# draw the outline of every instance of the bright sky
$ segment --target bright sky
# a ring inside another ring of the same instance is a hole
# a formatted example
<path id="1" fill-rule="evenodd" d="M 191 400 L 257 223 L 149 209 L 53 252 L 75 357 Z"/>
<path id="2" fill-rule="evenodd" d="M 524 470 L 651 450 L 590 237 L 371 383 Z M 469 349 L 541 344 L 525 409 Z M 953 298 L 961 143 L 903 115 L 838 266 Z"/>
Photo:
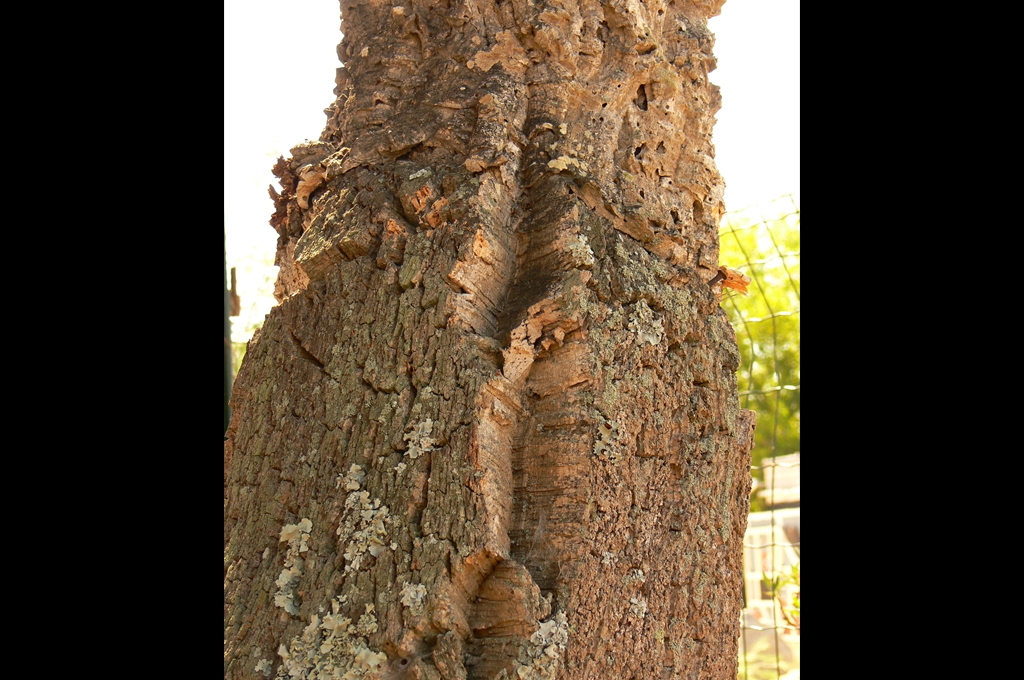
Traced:
<path id="1" fill-rule="evenodd" d="M 341 24 L 339 0 L 225 0 L 225 219 L 228 268 L 236 267 L 243 314 L 232 318 L 233 341 L 246 341 L 273 304 L 274 254 L 277 234 L 268 223 L 273 207 L 266 188 L 270 185 L 280 188 L 270 170 L 279 155 L 288 156 L 288 149 L 303 141 L 318 139 L 326 121 L 323 111 L 334 99 L 333 91 Z M 784 194 L 799 192 L 799 0 L 727 0 L 720 15 L 708 23 L 717 37 L 714 51 L 719 66 L 710 79 L 722 89 L 723 105 L 713 132 L 717 163 L 726 183 L 725 202 L 730 211 L 767 202 Z"/>

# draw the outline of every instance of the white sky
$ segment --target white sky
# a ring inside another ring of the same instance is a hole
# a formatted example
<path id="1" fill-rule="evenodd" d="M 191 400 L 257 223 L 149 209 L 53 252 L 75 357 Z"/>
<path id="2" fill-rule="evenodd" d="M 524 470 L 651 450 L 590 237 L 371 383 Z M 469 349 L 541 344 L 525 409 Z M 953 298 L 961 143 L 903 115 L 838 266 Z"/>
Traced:
<path id="1" fill-rule="evenodd" d="M 318 139 L 326 120 L 323 110 L 334 100 L 333 89 L 341 24 L 339 0 L 225 0 L 225 150 L 225 219 L 228 268 L 236 267 L 243 315 L 232 318 L 233 341 L 245 341 L 272 306 L 273 260 L 277 234 L 268 224 L 273 208 L 266 187 L 280 188 L 270 171 L 277 157 L 302 141 Z M 720 15 L 708 24 L 717 37 L 714 51 L 719 66 L 710 79 L 722 89 L 723 105 L 713 132 L 717 163 L 726 183 L 725 202 L 730 211 L 767 202 L 786 193 L 799 193 L 799 0 L 727 0 Z"/>

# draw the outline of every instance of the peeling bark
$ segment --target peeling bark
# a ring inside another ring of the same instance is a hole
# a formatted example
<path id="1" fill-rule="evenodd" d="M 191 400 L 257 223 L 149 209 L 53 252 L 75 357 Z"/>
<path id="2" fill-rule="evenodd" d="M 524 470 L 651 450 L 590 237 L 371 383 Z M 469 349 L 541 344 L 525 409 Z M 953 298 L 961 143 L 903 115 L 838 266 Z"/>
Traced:
<path id="1" fill-rule="evenodd" d="M 416 1 L 399 4 L 345 1 L 336 94 L 321 140 L 297 146 L 273 168 L 282 185 L 271 223 L 278 232 L 276 306 L 251 342 L 235 383 L 225 450 L 225 677 L 491 679 L 735 678 L 753 414 L 737 408 L 735 336 L 710 284 L 719 270 L 717 228 L 724 206 L 709 136 L 720 97 L 706 75 L 714 66 L 706 20 L 721 9 L 719 0 Z"/>

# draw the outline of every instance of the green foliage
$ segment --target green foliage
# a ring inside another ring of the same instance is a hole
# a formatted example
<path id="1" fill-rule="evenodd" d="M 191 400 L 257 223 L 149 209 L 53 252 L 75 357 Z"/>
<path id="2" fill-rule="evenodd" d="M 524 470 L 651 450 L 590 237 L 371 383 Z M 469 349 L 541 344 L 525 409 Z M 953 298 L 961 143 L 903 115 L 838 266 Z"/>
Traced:
<path id="1" fill-rule="evenodd" d="M 800 566 L 798 562 L 787 571 L 781 571 L 771 575 L 763 574 L 764 583 L 772 598 L 778 601 L 780 609 L 787 625 L 794 627 L 799 632 L 800 620 Z"/>
<path id="2" fill-rule="evenodd" d="M 237 374 L 247 350 L 249 340 L 256 331 L 262 327 L 265 317 L 262 317 L 257 320 L 252 320 L 256 317 L 250 316 L 249 320 L 244 329 L 244 337 L 249 338 L 243 342 L 232 342 L 233 370 L 233 379 Z"/>
<path id="3" fill-rule="evenodd" d="M 231 342 L 232 360 L 232 380 L 236 377 L 243 358 L 246 352 L 248 343 L 246 342 Z"/>
<path id="4" fill-rule="evenodd" d="M 799 345 L 800 224 L 799 207 L 791 197 L 783 197 L 766 208 L 764 213 L 751 210 L 728 214 L 723 218 L 720 231 L 721 246 L 720 263 L 752 278 L 747 297 L 729 289 L 724 292 L 722 305 L 729 315 L 735 329 L 742 360 L 737 373 L 741 407 L 755 411 L 758 416 L 752 460 L 755 476 L 763 481 L 763 473 L 759 468 L 764 458 L 789 454 L 800 451 L 800 378 Z M 753 511 L 764 509 L 762 500 L 753 493 L 751 501 Z"/>

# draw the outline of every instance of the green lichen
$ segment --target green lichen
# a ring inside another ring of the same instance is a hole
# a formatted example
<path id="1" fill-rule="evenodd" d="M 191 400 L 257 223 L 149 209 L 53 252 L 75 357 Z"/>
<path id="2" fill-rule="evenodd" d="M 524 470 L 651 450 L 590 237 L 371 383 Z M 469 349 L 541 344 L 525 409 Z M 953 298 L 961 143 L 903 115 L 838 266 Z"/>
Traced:
<path id="1" fill-rule="evenodd" d="M 423 262 L 422 258 L 416 255 L 407 255 L 399 273 L 399 284 L 404 291 L 413 286 L 413 281 L 420 272 Z"/>

